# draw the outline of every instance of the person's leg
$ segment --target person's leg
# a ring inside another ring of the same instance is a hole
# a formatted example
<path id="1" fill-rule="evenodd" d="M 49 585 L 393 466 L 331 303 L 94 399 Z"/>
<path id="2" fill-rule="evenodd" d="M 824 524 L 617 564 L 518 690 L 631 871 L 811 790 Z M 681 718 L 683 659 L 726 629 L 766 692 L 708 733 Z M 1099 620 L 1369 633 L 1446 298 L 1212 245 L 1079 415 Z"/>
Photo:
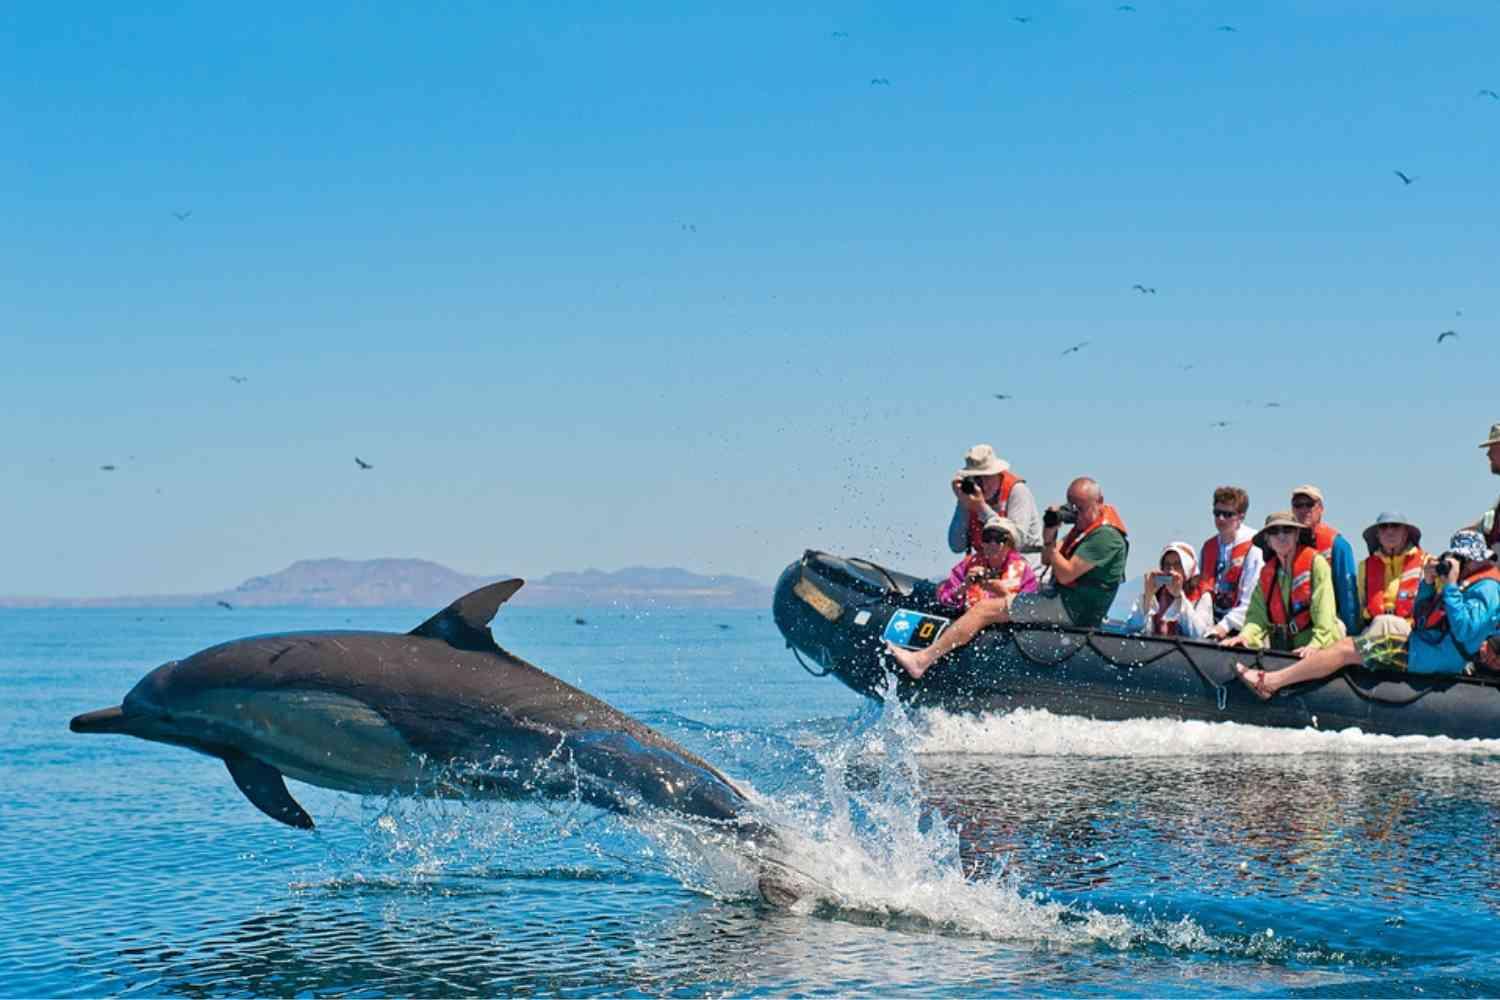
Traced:
<path id="1" fill-rule="evenodd" d="M 1276 671 L 1250 669 L 1237 662 L 1236 669 L 1241 680 L 1263 699 L 1270 698 L 1282 687 L 1328 676 L 1345 666 L 1361 663 L 1361 656 L 1354 639 L 1346 638 L 1329 647 L 1314 651 L 1292 666 Z"/>
<path id="2" fill-rule="evenodd" d="M 983 628 L 1007 621 L 1010 601 L 1004 597 L 979 601 L 945 630 L 932 645 L 922 650 L 907 650 L 887 643 L 886 650 L 913 679 L 920 679 L 931 666 L 949 652 L 971 641 Z"/>

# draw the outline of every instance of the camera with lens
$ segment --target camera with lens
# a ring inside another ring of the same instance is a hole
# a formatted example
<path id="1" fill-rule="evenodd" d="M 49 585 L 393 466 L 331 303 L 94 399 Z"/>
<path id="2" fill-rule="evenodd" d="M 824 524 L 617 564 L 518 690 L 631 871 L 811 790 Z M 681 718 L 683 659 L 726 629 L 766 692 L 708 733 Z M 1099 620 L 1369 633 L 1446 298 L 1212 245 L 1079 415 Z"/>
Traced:
<path id="1" fill-rule="evenodd" d="M 1078 517 L 1078 510 L 1073 504 L 1065 504 L 1058 507 L 1049 508 L 1043 513 L 1043 527 L 1056 527 L 1060 524 L 1075 524 Z"/>
<path id="2" fill-rule="evenodd" d="M 1445 552 L 1439 558 L 1435 567 L 1436 576 L 1440 579 L 1446 578 L 1452 571 L 1455 565 L 1461 565 L 1461 561 L 1460 557 L 1451 552 Z"/>
<path id="3" fill-rule="evenodd" d="M 973 477 L 963 477 L 960 484 L 961 488 L 966 494 L 973 495 L 978 495 L 980 492 L 980 487 L 978 481 Z"/>

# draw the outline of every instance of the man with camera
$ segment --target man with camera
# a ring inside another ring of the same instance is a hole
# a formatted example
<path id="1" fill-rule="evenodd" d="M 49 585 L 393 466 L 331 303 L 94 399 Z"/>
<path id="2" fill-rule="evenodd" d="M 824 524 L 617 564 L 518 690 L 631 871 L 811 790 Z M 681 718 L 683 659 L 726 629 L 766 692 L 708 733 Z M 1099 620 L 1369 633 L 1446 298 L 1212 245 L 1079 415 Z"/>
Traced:
<path id="1" fill-rule="evenodd" d="M 1030 602 L 1017 601 L 1012 613 L 1013 621 L 1051 621 L 1093 628 L 1102 623 L 1123 579 L 1128 550 L 1127 530 L 1115 509 L 1104 501 L 1099 484 L 1089 477 L 1076 478 L 1069 486 L 1065 505 L 1049 507 L 1043 517 L 1041 563 L 1051 569 L 1056 599 L 1065 615 L 1059 617 L 1041 601 Z M 1059 546 L 1057 537 L 1061 524 L 1072 526 Z"/>
<path id="2" fill-rule="evenodd" d="M 1047 593 L 1022 593 L 1009 600 L 982 600 L 968 610 L 925 649 L 909 650 L 886 644 L 886 651 L 912 678 L 919 678 L 945 654 L 968 643 L 984 628 L 1009 621 L 1094 627 L 1102 622 L 1123 579 L 1128 547 L 1124 526 L 1115 510 L 1105 503 L 1096 481 L 1080 477 L 1069 486 L 1066 504 L 1049 508 L 1043 521 L 1042 561 L 1053 568 L 1054 590 Z M 1057 543 L 1058 527 L 1065 522 L 1073 526 L 1061 547 Z"/>
<path id="3" fill-rule="evenodd" d="M 1480 533 L 1465 528 L 1454 535 L 1446 552 L 1439 558 L 1429 557 L 1423 569 L 1423 581 L 1416 605 L 1417 627 L 1407 636 L 1388 634 L 1343 639 L 1327 648 L 1309 651 L 1298 664 L 1278 671 L 1251 670 L 1236 664 L 1240 677 L 1261 699 L 1269 698 L 1283 687 L 1329 676 L 1345 666 L 1360 664 L 1371 669 L 1436 674 L 1465 672 L 1473 660 L 1485 664 L 1496 660 L 1491 641 L 1500 633 L 1500 569 Z"/>
<path id="4" fill-rule="evenodd" d="M 1011 470 L 1008 462 L 999 458 L 990 444 L 977 444 L 965 454 L 965 466 L 953 476 L 950 486 L 956 502 L 948 533 L 949 548 L 956 553 L 980 552 L 982 527 L 994 516 L 1006 517 L 1016 525 L 1020 536 L 1014 540 L 1017 549 L 1035 569 L 1039 564 L 1037 554 L 1041 547 L 1041 520 L 1034 497 L 1025 481 Z"/>

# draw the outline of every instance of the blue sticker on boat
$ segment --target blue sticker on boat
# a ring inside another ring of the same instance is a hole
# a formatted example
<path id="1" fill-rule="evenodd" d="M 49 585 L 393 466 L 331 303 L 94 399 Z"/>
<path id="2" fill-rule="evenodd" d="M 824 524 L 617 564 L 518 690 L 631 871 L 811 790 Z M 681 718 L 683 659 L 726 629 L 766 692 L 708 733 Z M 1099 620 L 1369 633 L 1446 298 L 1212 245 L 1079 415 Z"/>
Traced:
<path id="1" fill-rule="evenodd" d="M 903 609 L 895 612 L 886 624 L 882 638 L 896 645 L 911 649 L 923 649 L 930 645 L 951 622 L 950 619 Z"/>

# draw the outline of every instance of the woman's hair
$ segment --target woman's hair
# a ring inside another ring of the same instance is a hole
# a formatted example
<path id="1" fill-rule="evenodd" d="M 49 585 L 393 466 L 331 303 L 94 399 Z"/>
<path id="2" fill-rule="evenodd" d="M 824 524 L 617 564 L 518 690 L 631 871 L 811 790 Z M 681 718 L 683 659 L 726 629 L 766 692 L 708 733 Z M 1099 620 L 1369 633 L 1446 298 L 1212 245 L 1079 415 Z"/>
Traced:
<path id="1" fill-rule="evenodd" d="M 1244 489 L 1233 486 L 1220 486 L 1214 491 L 1213 498 L 1214 505 L 1224 504 L 1231 507 L 1242 515 L 1248 513 L 1249 501 L 1248 493 Z"/>

